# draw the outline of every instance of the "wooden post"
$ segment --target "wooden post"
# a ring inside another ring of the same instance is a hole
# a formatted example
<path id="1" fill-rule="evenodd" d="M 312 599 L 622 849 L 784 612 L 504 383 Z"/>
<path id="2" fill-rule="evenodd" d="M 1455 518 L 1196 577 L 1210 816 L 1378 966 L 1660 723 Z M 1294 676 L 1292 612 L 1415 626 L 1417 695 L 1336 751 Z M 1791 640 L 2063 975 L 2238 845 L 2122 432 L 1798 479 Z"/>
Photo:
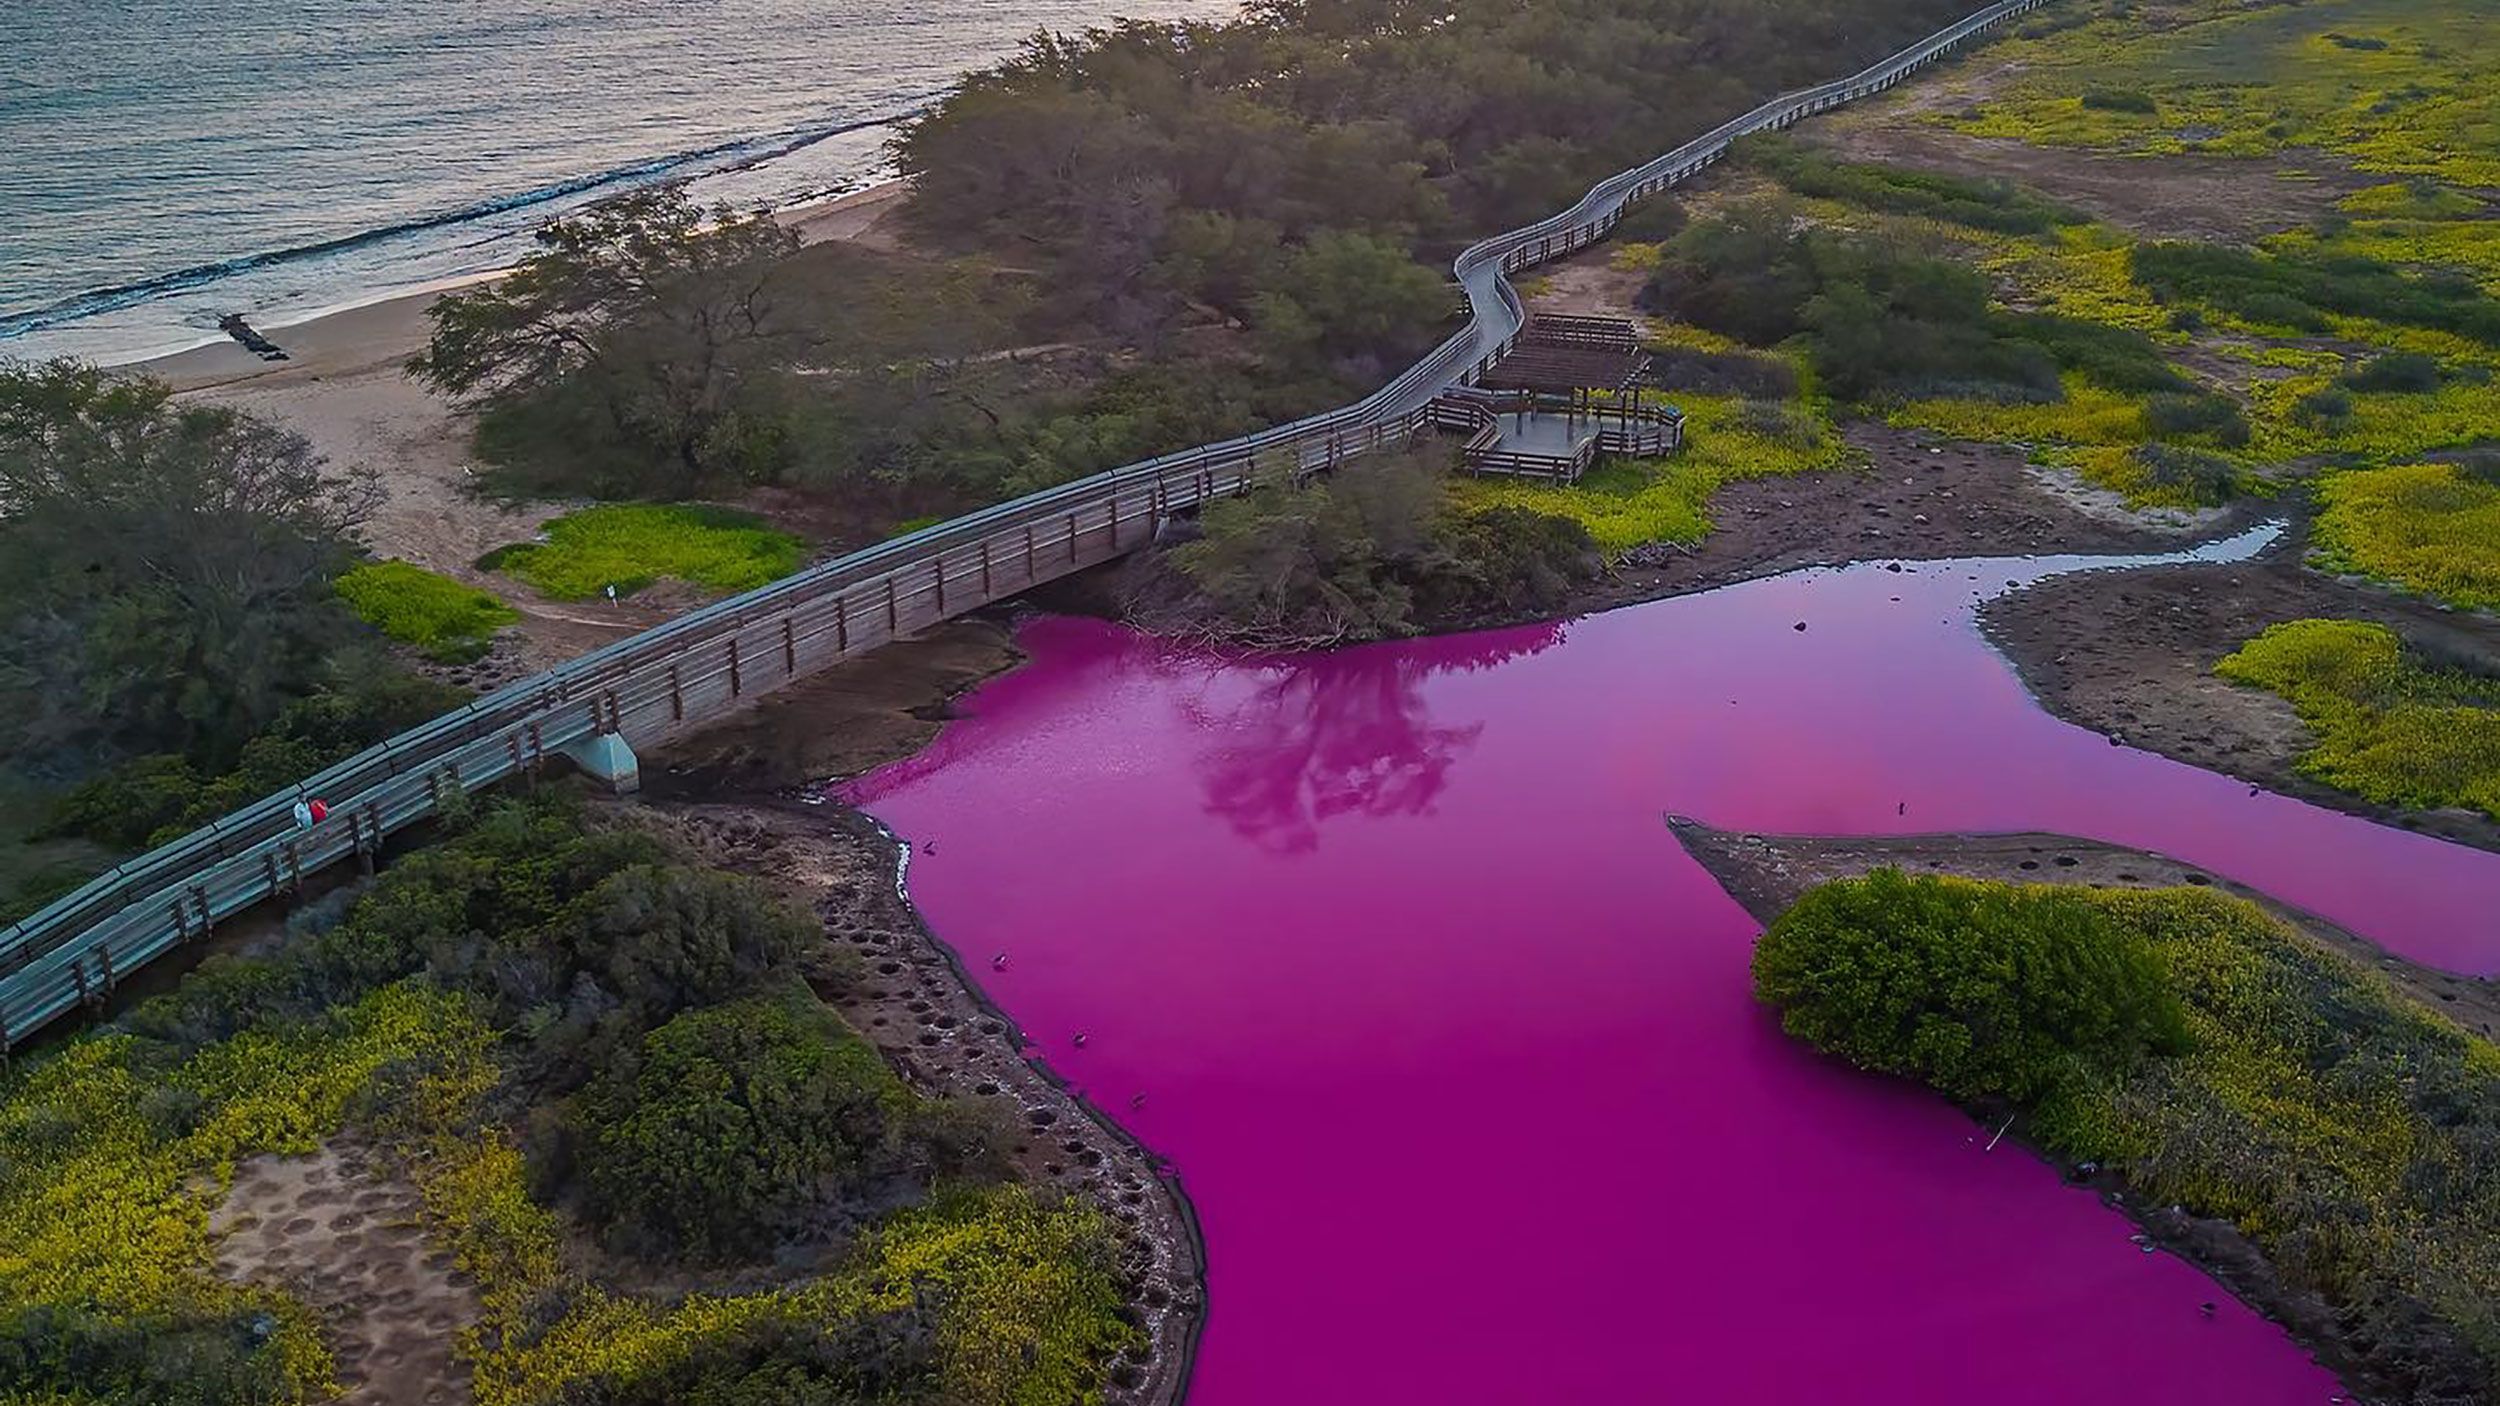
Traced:
<path id="1" fill-rule="evenodd" d="M 989 599 L 993 594 L 991 556 L 988 538 L 984 537 L 979 543 L 981 586 L 981 592 L 984 599 Z"/>
<path id="2" fill-rule="evenodd" d="M 941 619 L 946 615 L 945 582 L 942 551 L 933 555 L 933 562 L 936 608 Z"/>
<path id="3" fill-rule="evenodd" d="M 1108 517 L 1107 530 L 1110 550 L 1116 554 L 1119 544 L 1119 519 L 1117 494 L 1108 495 Z"/>
<path id="4" fill-rule="evenodd" d="M 888 621 L 889 640 L 899 637 L 899 620 L 897 590 L 894 576 L 890 572 L 885 578 L 885 602 Z"/>
<path id="5" fill-rule="evenodd" d="M 203 935 L 214 934 L 214 918 L 203 884 L 194 884 L 189 891 L 196 905 L 200 927 Z"/>
<path id="6" fill-rule="evenodd" d="M 846 595 L 837 594 L 835 598 L 836 627 L 837 635 L 837 655 L 846 655 L 848 651 Z"/>
<path id="7" fill-rule="evenodd" d="M 1072 509 L 1067 516 L 1067 553 L 1069 562 L 1073 564 L 1077 559 L 1077 539 L 1078 533 L 1076 515 Z"/>
<path id="8" fill-rule="evenodd" d="M 782 621 L 782 633 L 785 661 L 785 675 L 794 677 L 796 673 L 794 624 L 792 617 L 785 615 Z"/>
<path id="9" fill-rule="evenodd" d="M 737 637 L 733 633 L 727 641 L 727 645 L 730 685 L 733 698 L 741 696 L 743 692 L 740 651 Z"/>
<path id="10" fill-rule="evenodd" d="M 92 1007 L 96 1002 L 82 963 L 74 958 L 69 969 L 73 978 L 81 1005 Z"/>
<path id="11" fill-rule="evenodd" d="M 673 721 L 682 722 L 684 718 L 684 701 L 679 666 L 673 662 L 667 668 L 669 682 Z"/>

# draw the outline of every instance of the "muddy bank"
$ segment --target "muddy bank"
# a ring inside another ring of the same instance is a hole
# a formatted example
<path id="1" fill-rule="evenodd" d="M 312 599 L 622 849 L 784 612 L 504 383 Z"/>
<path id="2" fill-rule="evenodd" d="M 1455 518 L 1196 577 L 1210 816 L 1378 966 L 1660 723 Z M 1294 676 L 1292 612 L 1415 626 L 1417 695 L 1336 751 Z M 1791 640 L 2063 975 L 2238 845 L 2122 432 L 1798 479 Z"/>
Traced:
<path id="1" fill-rule="evenodd" d="M 693 802 L 722 797 L 749 797 L 850 777 L 917 752 L 935 735 L 959 695 L 1022 661 L 1003 611 L 984 611 L 819 672 L 760 698 L 740 711 L 643 759 L 644 792 L 654 799 Z"/>
<path id="2" fill-rule="evenodd" d="M 1862 466 L 1833 472 L 1744 480 L 1725 485 L 1709 501 L 1714 530 L 1693 548 L 1655 545 L 1634 549 L 1609 577 L 1584 590 L 1568 613 L 1610 608 L 1813 566 L 1853 562 L 2058 553 L 2112 553 L 2168 550 L 2245 526 L 2258 515 L 2250 508 L 2192 519 L 2114 513 L 2075 494 L 2029 464 L 2020 448 L 1944 440 L 1874 422 L 1855 422 L 1843 431 Z"/>
<path id="3" fill-rule="evenodd" d="M 1014 1104 L 1020 1136 L 1011 1153 L 1025 1183 L 1088 1196 L 1129 1230 L 1124 1268 L 1136 1288 L 1132 1306 L 1149 1347 L 1116 1363 L 1106 1401 L 1164 1406 L 1182 1399 L 1204 1316 L 1204 1250 L 1192 1209 L 1170 1169 L 1046 1067 L 1012 1019 L 984 996 L 959 956 L 936 940 L 899 887 L 904 854 L 872 820 L 846 805 L 786 794 L 804 783 L 851 775 L 919 751 L 938 730 L 955 696 L 1021 660 L 1003 624 L 970 618 L 824 672 L 644 761 L 649 808 L 669 830 L 714 866 L 767 879 L 818 914 L 829 940 L 854 949 L 866 973 L 853 989 L 827 997 L 912 1086 L 926 1093 L 1004 1098 Z"/>
<path id="4" fill-rule="evenodd" d="M 2299 530 L 2254 563 L 2069 576 L 2045 581 L 1986 602 L 1979 614 L 1982 631 L 2013 662 L 2026 686 L 2052 715 L 2201 768 L 2236 776 L 2276 792 L 2450 840 L 2500 850 L 2500 823 L 2466 810 L 2419 811 L 2376 804 L 2323 784 L 2296 770 L 2312 736 L 2286 701 L 2268 691 L 2234 685 L 2213 675 L 2214 663 L 2269 626 L 2306 617 L 2353 618 L 2381 623 L 2433 655 L 2500 669 L 2500 620 L 2466 614 L 2319 574 L 2302 566 Z"/>
<path id="5" fill-rule="evenodd" d="M 2275 902 L 2264 895 L 2156 854 L 2050 834 L 1942 835 L 1871 838 L 1737 835 L 1671 817 L 1669 826 L 1679 842 L 1757 921 L 1767 924 L 1807 889 L 1826 880 L 1855 876 L 1882 866 L 1995 880 L 2074 883 L 2119 887 L 2209 886 L 2257 902 L 2306 936 L 2376 968 L 2406 994 L 2488 1037 L 2500 1028 L 2500 986 L 2407 963 L 2331 923 Z M 2228 1220 L 2193 1215 L 2179 1207 L 2137 1203 L 2117 1176 L 2097 1167 L 2073 1165 L 2022 1144 L 2076 1185 L 2089 1187 L 2139 1226 L 2144 1240 L 2194 1264 L 2255 1310 L 2279 1323 L 2323 1365 L 2346 1381 L 2365 1379 L 2365 1344 L 2351 1339 L 2331 1308 L 2316 1294 L 2289 1286 L 2257 1247 Z M 2005 1110 L 1973 1110 L 1984 1124 L 2001 1122 Z"/>

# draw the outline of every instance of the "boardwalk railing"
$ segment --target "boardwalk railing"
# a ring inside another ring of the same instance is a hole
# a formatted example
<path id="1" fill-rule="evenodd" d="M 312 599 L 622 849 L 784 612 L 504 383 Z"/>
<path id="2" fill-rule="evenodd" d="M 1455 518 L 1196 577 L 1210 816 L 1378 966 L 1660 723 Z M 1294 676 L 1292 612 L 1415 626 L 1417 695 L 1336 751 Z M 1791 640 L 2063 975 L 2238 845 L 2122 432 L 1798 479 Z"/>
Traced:
<path id="1" fill-rule="evenodd" d="M 1303 475 L 1412 438 L 1427 422 L 1435 395 L 1475 379 L 1513 343 L 1525 314 L 1506 275 L 1604 239 L 1629 204 L 1680 182 L 1721 158 L 1732 142 L 1891 87 L 1916 69 L 2045 0 L 2002 0 L 1850 78 L 1781 96 L 1643 165 L 1608 178 L 1563 213 L 1469 246 L 1453 265 L 1471 314 L 1469 324 L 1395 379 L 1354 404 L 1250 435 L 1117 468 L 893 539 L 695 611 L 485 696 L 117 868 L 0 932 L 0 1051 L 80 1006 L 98 1003 L 131 971 L 332 863 L 372 855 L 387 835 L 430 816 L 447 796 L 538 769 L 551 753 L 662 742 L 805 674 L 1062 574 L 1107 560 L 1149 540 L 1162 517 L 1263 482 Z M 294 801 L 314 795 L 330 802 L 328 818 L 300 831 L 291 817 Z"/>

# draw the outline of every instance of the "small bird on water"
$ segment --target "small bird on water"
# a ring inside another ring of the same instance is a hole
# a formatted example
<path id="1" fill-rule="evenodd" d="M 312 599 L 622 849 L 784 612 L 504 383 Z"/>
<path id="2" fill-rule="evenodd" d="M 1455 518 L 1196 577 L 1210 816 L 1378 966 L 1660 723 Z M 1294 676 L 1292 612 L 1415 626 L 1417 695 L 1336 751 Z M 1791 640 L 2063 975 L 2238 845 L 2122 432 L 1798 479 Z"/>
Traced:
<path id="1" fill-rule="evenodd" d="M 994 955 L 990 963 L 993 970 L 1004 970 L 1007 963 L 1007 953 L 1003 949 Z"/>

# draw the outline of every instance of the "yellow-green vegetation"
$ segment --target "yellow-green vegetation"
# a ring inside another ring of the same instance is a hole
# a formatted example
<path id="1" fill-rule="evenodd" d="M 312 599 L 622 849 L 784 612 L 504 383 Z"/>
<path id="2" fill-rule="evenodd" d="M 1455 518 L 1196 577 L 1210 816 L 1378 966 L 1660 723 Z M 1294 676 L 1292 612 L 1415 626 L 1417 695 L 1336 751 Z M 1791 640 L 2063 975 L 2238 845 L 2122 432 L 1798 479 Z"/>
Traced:
<path id="1" fill-rule="evenodd" d="M 2324 566 L 2374 577 L 2459 606 L 2500 610 L 2500 482 L 2454 464 L 2415 464 L 2335 475 L 2318 486 L 2321 509 L 2312 534 Z"/>
<path id="2" fill-rule="evenodd" d="M 166 994 L 0 1081 L 0 1400 L 313 1401 L 335 1389 L 319 1320 L 283 1294 L 213 1278 L 206 1225 L 241 1156 L 301 1152 L 349 1130 L 398 1161 L 422 1188 L 432 1235 L 478 1285 L 484 1317 L 460 1336 L 487 1406 L 581 1402 L 762 1406 L 794 1400 L 1034 1406 L 1097 1400 L 1112 1355 L 1131 1344 L 1115 1227 L 1093 1207 L 1001 1183 L 1003 1126 L 985 1103 L 915 1096 L 798 978 L 837 988 L 856 974 L 813 921 L 751 881 L 699 868 L 643 829 L 598 826 L 554 798 L 454 816 L 455 836 L 398 862 L 341 916 L 313 922 L 268 956 L 210 959 Z M 671 1277 L 685 1252 L 734 1277 L 737 1293 L 654 1298 L 584 1274 L 565 1246 L 587 1234 Z M 637 1202 L 617 1182 L 639 1169 L 668 1204 Z"/>
<path id="3" fill-rule="evenodd" d="M 1097 1209 L 1011 1187 L 947 1193 L 926 1207 L 898 1214 L 869 1234 L 836 1272 L 792 1288 L 732 1296 L 697 1295 L 670 1305 L 590 1290 L 573 1296 L 571 1311 L 541 1332 L 514 1332 L 480 1364 L 480 1406 L 531 1406 L 561 1400 L 667 1403 L 694 1399 L 772 1402 L 761 1382 L 746 1396 L 707 1395 L 759 1380 L 758 1365 L 802 1347 L 838 1345 L 847 1337 L 921 1338 L 919 1360 L 879 1363 L 885 1378 L 860 1400 L 933 1400 L 1048 1406 L 1099 1400 L 1103 1363 L 1138 1336 L 1121 1318 L 1109 1223 Z"/>
<path id="4" fill-rule="evenodd" d="M 1646 542 L 1696 543 L 1710 532 L 1709 499 L 1720 486 L 1738 479 L 1835 469 L 1847 462 L 1848 450 L 1825 416 L 1801 403 L 1750 401 L 1732 396 L 1651 396 L 1651 400 L 1675 403 L 1685 414 L 1686 446 L 1667 459 L 1606 462 L 1574 485 L 1548 485 L 1501 478 L 1464 478 L 1453 484 L 1457 500 L 1471 511 L 1511 506 L 1570 518 L 1585 526 L 1601 550 L 1614 554 Z"/>
<path id="5" fill-rule="evenodd" d="M 0 1395 L 79 1392 L 94 1400 L 307 1401 L 332 1391 L 333 1365 L 314 1315 L 282 1292 L 232 1284 L 211 1273 L 207 1215 L 227 1190 L 236 1160 L 257 1153 L 305 1153 L 340 1127 L 351 1104 L 385 1071 L 422 1065 L 455 1082 L 482 1063 L 490 1036 L 463 997 L 400 981 L 307 1020 L 252 1026 L 194 1048 L 123 1032 L 83 1036 L 0 1085 L 0 1340 Z"/>
<path id="6" fill-rule="evenodd" d="M 2500 818 L 2500 680 L 2409 660 L 2400 637 L 2382 625 L 2360 621 L 2311 619 L 2275 625 L 2218 663 L 2215 671 L 2227 680 L 2269 689 L 2288 700 L 2315 735 L 2315 745 L 2299 760 L 2301 770 L 2378 803 L 2421 808 L 2463 806 Z"/>
<path id="7" fill-rule="evenodd" d="M 417 646 L 433 657 L 450 663 L 473 659 L 484 653 L 497 630 L 520 619 L 519 614 L 492 594 L 398 559 L 363 563 L 342 574 L 335 583 L 340 594 L 359 616 L 393 639 Z"/>
<path id="8" fill-rule="evenodd" d="M 2172 1204 L 2233 1221 L 2266 1252 L 2292 1292 L 2319 1294 L 2332 1307 L 2374 1399 L 2490 1400 L 2500 1377 L 2500 1049 L 2404 997 L 2374 971 L 2290 929 L 2251 903 L 2198 888 L 2150 891 L 2022 886 L 1882 871 L 1814 888 L 1769 926 L 1754 959 L 1757 994 L 1781 1008 L 1787 1029 L 1864 1067 L 1917 1077 L 1959 1098 L 2016 1107 L 2026 1136 L 2056 1155 L 2118 1174 L 2132 1203 Z"/>
<path id="9" fill-rule="evenodd" d="M 503 547 L 479 561 L 480 568 L 505 571 L 557 600 L 581 600 L 600 596 L 609 585 L 626 595 L 666 576 L 725 593 L 748 590 L 791 573 L 805 556 L 799 540 L 770 528 L 752 514 L 704 505 L 606 504 L 549 520 L 539 541 Z"/>
<path id="10" fill-rule="evenodd" d="M 2029 142 L 2157 155 L 2186 152 L 2262 156 L 2297 148 L 2323 148 L 2370 172 L 2430 177 L 2459 188 L 2500 184 L 2500 45 L 2478 0 L 2326 0 L 2296 5 L 2247 6 L 2208 0 L 2171 11 L 2185 22 L 2151 24 L 2134 7 L 2112 7 L 2091 21 L 1991 47 L 2006 80 L 1973 109 L 1937 117 L 1968 132 Z"/>

